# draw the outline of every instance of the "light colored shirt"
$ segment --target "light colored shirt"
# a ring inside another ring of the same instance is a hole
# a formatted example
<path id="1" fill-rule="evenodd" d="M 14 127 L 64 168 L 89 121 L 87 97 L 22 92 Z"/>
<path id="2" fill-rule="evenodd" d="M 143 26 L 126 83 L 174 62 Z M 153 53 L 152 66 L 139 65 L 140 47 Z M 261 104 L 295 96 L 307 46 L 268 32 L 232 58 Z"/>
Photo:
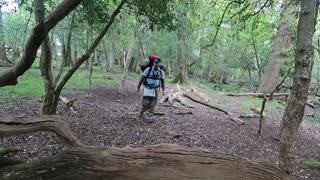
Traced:
<path id="1" fill-rule="evenodd" d="M 151 71 L 150 68 L 151 67 L 146 68 L 143 73 L 143 76 L 146 77 L 147 84 L 153 87 L 158 87 L 160 84 L 160 79 L 164 79 L 164 71 L 159 68 L 157 69 L 159 70 L 155 70 L 153 66 L 152 65 L 151 69 L 152 67 Z M 157 96 L 158 88 L 154 88 L 146 87 L 145 85 L 144 90 L 144 96 L 153 97 Z M 149 69 L 150 70 L 150 74 L 149 71 Z M 149 76 L 148 74 L 149 73 Z"/>

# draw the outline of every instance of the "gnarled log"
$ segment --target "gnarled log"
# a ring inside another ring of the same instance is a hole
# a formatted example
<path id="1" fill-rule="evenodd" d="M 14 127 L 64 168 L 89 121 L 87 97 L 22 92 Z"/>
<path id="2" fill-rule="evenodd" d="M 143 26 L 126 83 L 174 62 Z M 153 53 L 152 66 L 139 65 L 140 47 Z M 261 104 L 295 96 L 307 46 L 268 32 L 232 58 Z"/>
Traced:
<path id="1" fill-rule="evenodd" d="M 151 179 L 162 180 L 172 179 L 183 180 L 192 180 L 196 179 L 209 180 L 215 179 L 238 180 L 257 179 L 262 180 L 294 180 L 294 178 L 279 169 L 269 165 L 227 155 L 211 152 L 207 150 L 184 147 L 179 145 L 165 144 L 155 145 L 137 148 L 127 147 L 123 148 L 105 147 L 91 147 L 82 145 L 72 134 L 65 124 L 61 122 L 57 116 L 51 117 L 26 118 L 23 122 L 19 119 L 8 118 L 4 119 L 0 119 L 0 134 L 3 135 L 22 133 L 41 130 L 48 130 L 57 133 L 67 146 L 62 153 L 40 160 L 8 166 L 0 168 L 0 180 L 36 180 L 40 179 L 53 180 L 61 179 L 76 180 L 84 179 L 89 180 L 113 179 L 132 180 L 147 180 Z M 9 127 L 9 130 L 4 129 Z"/>
<path id="2" fill-rule="evenodd" d="M 95 180 L 105 179 L 140 180 L 147 180 L 151 179 L 164 180 L 170 179 L 187 180 L 201 179 L 204 180 L 220 179 L 231 180 L 246 180 L 250 179 L 269 180 L 292 180 L 294 179 L 282 171 L 269 165 L 254 162 L 222 154 L 214 153 L 199 149 L 193 149 L 184 147 L 177 145 L 161 144 L 159 145 L 150 146 L 139 148 L 108 148 L 104 147 L 98 148 L 73 148 L 65 151 L 58 155 L 54 156 L 35 162 L 11 166 L 0 169 L 0 179 L 17 180 L 41 179 L 42 178 L 48 180 L 59 179 L 78 180 L 82 179 Z"/>

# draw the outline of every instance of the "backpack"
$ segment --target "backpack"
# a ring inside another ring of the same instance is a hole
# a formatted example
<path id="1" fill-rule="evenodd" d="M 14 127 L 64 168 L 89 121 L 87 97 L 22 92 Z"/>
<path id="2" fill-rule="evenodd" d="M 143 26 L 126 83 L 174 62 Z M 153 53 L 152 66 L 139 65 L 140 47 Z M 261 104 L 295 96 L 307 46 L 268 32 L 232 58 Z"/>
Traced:
<path id="1" fill-rule="evenodd" d="M 150 55 L 148 59 L 149 60 L 144 61 L 143 64 L 140 64 L 140 68 L 143 73 L 144 71 L 147 67 L 150 67 L 150 69 L 153 65 L 153 61 L 156 59 L 160 59 L 160 57 L 156 55 Z M 164 66 L 160 63 L 159 67 L 165 72 L 165 66 Z M 150 73 L 149 71 L 148 75 Z"/>
<path id="2" fill-rule="evenodd" d="M 160 67 L 160 78 L 159 75 L 153 75 L 153 77 L 149 77 L 152 70 L 152 66 L 150 67 L 149 68 L 146 78 L 143 83 L 145 87 L 146 86 L 150 88 L 157 88 L 159 87 L 160 89 L 160 86 L 155 86 L 151 84 L 148 84 L 147 80 L 148 78 L 156 80 L 160 80 L 161 76 L 162 78 L 163 76 L 164 75 L 162 71 L 163 71 Z"/>

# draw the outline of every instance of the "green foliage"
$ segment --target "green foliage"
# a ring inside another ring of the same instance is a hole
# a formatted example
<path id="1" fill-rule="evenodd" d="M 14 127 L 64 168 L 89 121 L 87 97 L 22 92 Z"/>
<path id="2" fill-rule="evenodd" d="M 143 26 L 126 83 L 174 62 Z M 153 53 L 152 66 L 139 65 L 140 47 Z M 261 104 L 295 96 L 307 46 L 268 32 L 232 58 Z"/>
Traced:
<path id="1" fill-rule="evenodd" d="M 320 170 L 320 162 L 314 161 L 304 161 L 304 165 L 312 169 Z"/>
<path id="2" fill-rule="evenodd" d="M 145 24 L 149 24 L 149 28 L 152 32 L 156 27 L 159 29 L 163 29 L 174 30 L 175 28 L 174 20 L 175 18 L 174 9 L 175 1 L 173 0 L 151 0 L 153 1 L 147 0 L 134 0 L 129 4 L 129 8 L 135 12 L 138 16 L 142 16 L 139 19 L 141 23 Z"/>
<path id="3" fill-rule="evenodd" d="M 19 82 L 16 86 L 11 86 L 1 87 L 0 98 L 0 102 L 2 103 L 10 101 L 18 98 L 27 97 L 40 97 L 44 95 L 44 90 L 43 81 L 38 68 L 32 68 L 26 72 L 24 76 L 20 76 L 18 80 Z M 81 70 L 76 72 L 68 82 L 65 87 L 67 91 L 63 92 L 66 93 L 71 89 L 88 89 L 89 85 L 89 71 L 85 70 Z M 95 70 L 92 75 L 92 79 L 93 85 L 98 84 L 118 85 L 120 80 L 116 80 L 117 76 L 113 74 L 108 75 L 104 72 Z M 38 67 L 35 63 L 32 67 Z M 54 74 L 57 74 L 57 71 L 55 69 Z M 1 68 L 0 72 L 5 70 Z"/>
<path id="4" fill-rule="evenodd" d="M 261 98 L 249 97 L 242 100 L 241 99 L 240 106 L 244 108 L 244 110 L 249 110 L 251 108 L 261 108 L 262 103 L 263 99 Z M 285 106 L 283 104 L 277 103 L 279 102 L 275 100 L 271 100 L 266 103 L 265 112 L 271 112 L 271 113 L 275 112 L 279 112 L 279 109 L 283 109 L 284 111 Z"/>

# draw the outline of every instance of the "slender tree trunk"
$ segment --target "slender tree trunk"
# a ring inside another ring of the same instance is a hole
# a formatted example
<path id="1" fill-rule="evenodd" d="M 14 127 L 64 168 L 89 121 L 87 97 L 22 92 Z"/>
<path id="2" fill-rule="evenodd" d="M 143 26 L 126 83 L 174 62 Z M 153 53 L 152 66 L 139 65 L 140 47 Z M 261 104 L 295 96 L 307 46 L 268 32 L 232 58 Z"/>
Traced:
<path id="1" fill-rule="evenodd" d="M 283 60 L 287 55 L 289 47 L 291 44 L 292 34 L 293 34 L 290 30 L 291 25 L 285 12 L 287 8 L 285 6 L 286 2 L 283 2 L 285 8 L 282 10 L 281 17 L 276 36 L 273 48 L 268 63 L 264 72 L 262 76 L 262 82 L 259 87 L 257 92 L 261 92 L 265 91 L 267 93 L 271 93 L 275 88 L 279 82 L 280 78 L 280 72 L 283 62 Z"/>
<path id="2" fill-rule="evenodd" d="M 91 58 L 91 63 L 90 67 L 89 80 L 88 95 L 90 95 L 91 94 L 92 80 L 93 66 L 95 58 L 95 52 L 94 54 Z"/>
<path id="3" fill-rule="evenodd" d="M 79 67 L 90 58 L 91 54 L 93 53 L 95 49 L 99 44 L 105 35 L 108 31 L 110 27 L 114 21 L 116 17 L 120 12 L 121 9 L 127 1 L 128 0 L 122 0 L 118 6 L 114 11 L 109 20 L 102 31 L 89 48 L 74 64 L 71 68 L 63 78 L 56 88 L 55 100 L 54 103 L 53 107 L 53 111 L 56 112 L 59 101 L 59 98 L 62 91 L 65 85 Z"/>
<path id="4" fill-rule="evenodd" d="M 297 47 L 295 53 L 295 69 L 291 94 L 282 120 L 282 124 L 280 132 L 280 154 L 279 152 L 280 167 L 288 173 L 292 173 L 294 168 L 294 155 L 295 139 L 300 125 L 303 119 L 305 107 L 307 101 L 308 93 L 314 61 L 314 49 L 312 43 L 313 36 L 316 16 L 316 0 L 302 0 L 297 33 Z"/>
<path id="5" fill-rule="evenodd" d="M 185 41 L 186 36 L 185 32 L 186 30 L 187 12 L 184 6 L 186 5 L 184 3 L 180 3 L 184 5 L 179 5 L 181 6 L 179 9 L 178 16 L 179 23 L 179 27 L 177 31 L 177 52 L 176 63 L 177 61 L 176 71 L 177 73 L 175 78 L 173 82 L 176 83 L 180 83 L 182 84 L 187 83 L 187 67 L 186 58 L 185 54 L 186 54 L 185 50 L 186 46 L 186 39 Z"/>
<path id="6" fill-rule="evenodd" d="M 73 65 L 72 59 L 72 55 L 70 54 L 72 54 L 71 43 L 72 33 L 74 21 L 75 13 L 74 13 L 71 20 L 70 25 L 70 26 L 67 39 L 66 49 L 65 64 L 66 67 L 69 67 Z"/>
<path id="7" fill-rule="evenodd" d="M 128 51 L 129 52 L 125 54 L 124 63 L 124 68 L 122 77 L 119 89 L 120 92 L 124 92 L 127 78 L 130 64 L 131 64 L 132 56 L 132 50 L 134 46 L 136 40 L 135 36 L 135 32 L 134 31 L 131 39 L 131 41 Z"/>
<path id="8" fill-rule="evenodd" d="M 1 1 L 0 3 L 0 65 L 6 65 L 10 64 L 10 62 L 7 56 L 5 48 L 5 40 L 3 24 L 2 14 L 2 10 L 1 10 L 3 5 Z"/>
<path id="9" fill-rule="evenodd" d="M 50 39 L 48 35 L 44 40 L 41 46 L 41 47 L 40 68 L 42 77 L 43 77 L 45 88 L 45 94 L 42 105 L 40 113 L 43 115 L 48 114 L 53 114 L 56 113 L 52 111 L 52 107 L 54 102 L 54 98 L 55 92 L 53 85 L 52 68 L 52 54 L 50 44 Z M 34 10 L 36 23 L 40 22 L 40 21 L 44 20 L 45 16 L 44 0 L 35 0 L 34 3 Z"/>

